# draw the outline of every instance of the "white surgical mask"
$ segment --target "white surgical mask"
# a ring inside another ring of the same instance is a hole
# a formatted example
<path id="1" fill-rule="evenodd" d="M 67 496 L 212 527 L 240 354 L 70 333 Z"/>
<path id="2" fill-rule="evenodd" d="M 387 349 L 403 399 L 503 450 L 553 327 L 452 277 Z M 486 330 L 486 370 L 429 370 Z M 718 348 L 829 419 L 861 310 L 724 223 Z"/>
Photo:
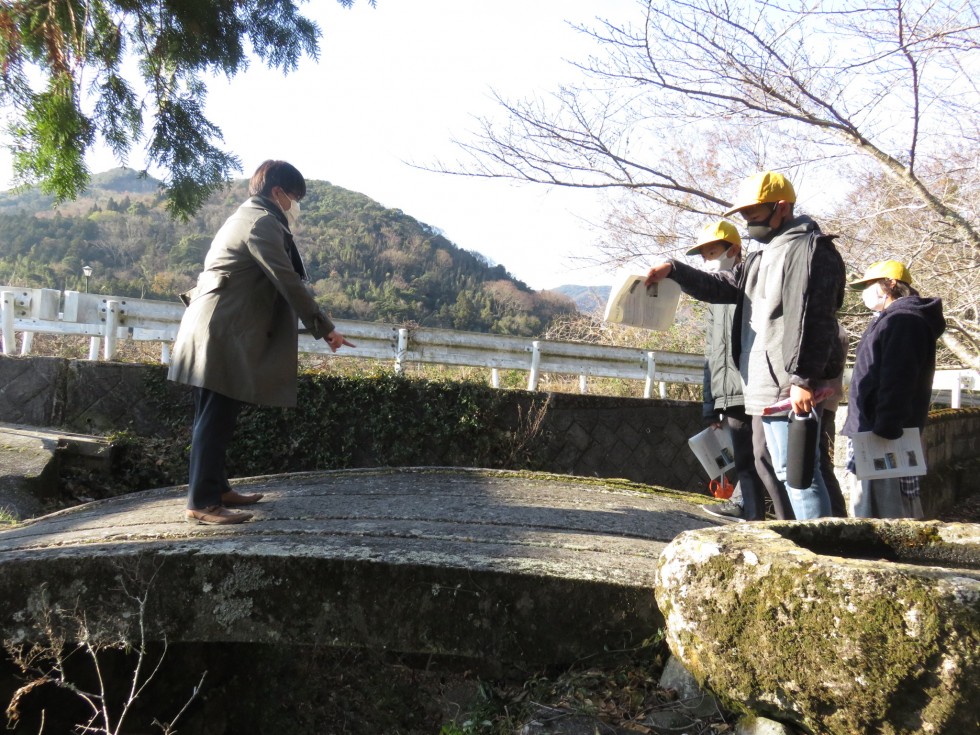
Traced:
<path id="1" fill-rule="evenodd" d="M 735 256 L 724 255 L 716 259 L 705 262 L 704 269 L 708 272 L 718 272 L 731 270 L 736 262 Z"/>
<path id="2" fill-rule="evenodd" d="M 862 295 L 863 302 L 868 309 L 875 312 L 883 310 L 885 304 L 886 296 L 879 283 L 874 283 L 863 290 Z"/>
<path id="3" fill-rule="evenodd" d="M 284 214 L 287 220 L 288 225 L 291 231 L 295 228 L 296 223 L 299 217 L 301 210 L 300 202 L 295 200 L 290 199 L 290 208 L 284 211 Z"/>

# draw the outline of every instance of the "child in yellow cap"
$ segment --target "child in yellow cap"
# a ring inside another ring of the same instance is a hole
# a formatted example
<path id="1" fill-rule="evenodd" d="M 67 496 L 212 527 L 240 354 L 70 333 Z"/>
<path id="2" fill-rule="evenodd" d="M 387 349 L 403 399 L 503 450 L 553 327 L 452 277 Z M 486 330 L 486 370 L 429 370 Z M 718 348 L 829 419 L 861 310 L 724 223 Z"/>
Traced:
<path id="1" fill-rule="evenodd" d="M 924 428 L 931 400 L 936 356 L 936 342 L 945 329 L 941 298 L 923 298 L 912 286 L 912 277 L 906 265 L 895 259 L 872 264 L 861 278 L 850 283 L 849 288 L 861 290 L 864 303 L 874 314 L 858 345 L 850 385 L 847 417 L 841 433 L 848 436 L 869 431 L 886 439 L 898 439 L 909 427 Z M 924 518 L 917 477 L 859 480 L 852 473 L 848 477 L 851 512 L 856 517 L 879 518 Z M 848 463 L 853 473 L 853 460 Z"/>

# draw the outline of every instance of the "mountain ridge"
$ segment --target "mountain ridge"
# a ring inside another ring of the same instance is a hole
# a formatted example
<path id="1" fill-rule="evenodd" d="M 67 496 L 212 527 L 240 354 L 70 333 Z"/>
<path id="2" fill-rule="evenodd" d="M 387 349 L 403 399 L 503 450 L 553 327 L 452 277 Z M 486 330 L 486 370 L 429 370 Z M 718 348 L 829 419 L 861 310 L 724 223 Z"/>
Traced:
<path id="1" fill-rule="evenodd" d="M 573 301 L 555 290 L 537 292 L 479 253 L 463 249 L 445 238 L 439 230 L 397 209 L 385 207 L 366 195 L 317 180 L 309 180 L 297 233 L 315 296 L 335 317 L 370 321 L 413 322 L 429 326 L 526 335 L 540 335 L 555 316 L 576 311 Z M 93 267 L 92 289 L 119 295 L 171 299 L 193 284 L 215 231 L 247 196 L 247 180 L 236 180 L 209 200 L 196 215 L 185 222 L 172 220 L 166 212 L 158 181 L 125 167 L 93 175 L 88 189 L 76 200 L 55 205 L 52 198 L 31 187 L 0 193 L 0 281 L 16 285 L 79 289 L 82 265 Z"/>
<path id="2" fill-rule="evenodd" d="M 573 301 L 579 311 L 585 314 L 603 314 L 612 288 L 607 285 L 593 286 L 570 284 L 558 286 L 549 290 L 563 294 Z"/>

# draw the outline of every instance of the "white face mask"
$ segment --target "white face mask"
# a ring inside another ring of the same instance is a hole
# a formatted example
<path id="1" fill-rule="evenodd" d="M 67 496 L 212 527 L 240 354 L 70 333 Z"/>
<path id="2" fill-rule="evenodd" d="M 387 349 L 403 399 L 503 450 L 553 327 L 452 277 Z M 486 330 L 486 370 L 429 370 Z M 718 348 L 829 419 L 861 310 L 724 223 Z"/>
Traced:
<path id="1" fill-rule="evenodd" d="M 705 262 L 704 269 L 708 272 L 714 272 L 727 271 L 732 269 L 736 261 L 735 256 L 724 255 L 716 259 Z"/>
<path id="2" fill-rule="evenodd" d="M 300 202 L 295 200 L 290 199 L 290 207 L 288 210 L 284 210 L 284 214 L 287 220 L 288 225 L 291 231 L 295 228 L 296 223 L 299 217 L 301 210 Z"/>
<path id="3" fill-rule="evenodd" d="M 884 292 L 879 283 L 874 283 L 863 290 L 862 295 L 863 302 L 868 309 L 872 311 L 882 311 L 884 307 L 886 297 Z"/>

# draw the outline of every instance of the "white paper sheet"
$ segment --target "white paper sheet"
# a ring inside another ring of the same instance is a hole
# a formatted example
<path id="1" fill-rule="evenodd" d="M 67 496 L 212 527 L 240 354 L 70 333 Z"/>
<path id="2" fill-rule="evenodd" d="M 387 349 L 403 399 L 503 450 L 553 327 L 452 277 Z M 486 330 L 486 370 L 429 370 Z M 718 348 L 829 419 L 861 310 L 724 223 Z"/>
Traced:
<path id="1" fill-rule="evenodd" d="M 648 288 L 643 285 L 647 275 L 630 274 L 624 277 L 619 285 L 611 290 L 604 317 L 606 322 L 638 327 L 658 331 L 666 331 L 673 323 L 681 292 L 679 285 L 674 281 L 667 279 Z"/>
<path id="2" fill-rule="evenodd" d="M 709 427 L 688 440 L 690 447 L 711 479 L 717 478 L 729 469 L 734 468 L 734 451 L 730 431 L 726 425 L 718 429 Z"/>
<path id="3" fill-rule="evenodd" d="M 906 428 L 901 438 L 889 441 L 870 432 L 857 433 L 851 437 L 853 446 L 857 478 L 864 480 L 925 475 L 927 471 L 919 430 L 915 428 Z"/>

